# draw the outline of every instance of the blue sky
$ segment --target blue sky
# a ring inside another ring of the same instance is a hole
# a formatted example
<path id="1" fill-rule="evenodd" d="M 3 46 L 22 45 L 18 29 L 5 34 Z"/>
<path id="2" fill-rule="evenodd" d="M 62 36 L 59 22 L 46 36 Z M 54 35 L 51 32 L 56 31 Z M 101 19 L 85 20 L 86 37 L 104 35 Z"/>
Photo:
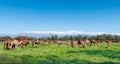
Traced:
<path id="1" fill-rule="evenodd" d="M 18 33 L 26 31 L 63 31 L 74 30 L 90 32 L 101 32 L 116 33 L 120 33 L 120 1 L 118 0 L 0 0 L 0 33 Z"/>

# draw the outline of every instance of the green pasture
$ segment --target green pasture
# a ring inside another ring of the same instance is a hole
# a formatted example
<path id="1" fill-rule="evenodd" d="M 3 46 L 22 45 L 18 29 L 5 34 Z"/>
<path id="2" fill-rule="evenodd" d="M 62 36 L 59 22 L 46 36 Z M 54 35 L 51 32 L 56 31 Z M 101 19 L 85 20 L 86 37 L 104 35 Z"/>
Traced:
<path id="1" fill-rule="evenodd" d="M 95 46 L 84 48 L 76 46 L 75 48 L 71 48 L 70 46 L 67 46 L 64 44 L 61 46 L 59 48 L 57 44 L 49 44 L 51 45 L 43 44 L 39 45 L 36 49 L 36 47 L 31 47 L 31 44 L 28 46 L 22 49 L 20 48 L 18 48 L 14 50 L 4 50 L 3 48 L 3 44 L 0 44 L 0 64 L 120 64 L 120 44 L 118 43 L 112 43 L 111 47 L 110 49 L 106 49 L 106 44 L 104 43 L 102 43 L 99 47 Z"/>

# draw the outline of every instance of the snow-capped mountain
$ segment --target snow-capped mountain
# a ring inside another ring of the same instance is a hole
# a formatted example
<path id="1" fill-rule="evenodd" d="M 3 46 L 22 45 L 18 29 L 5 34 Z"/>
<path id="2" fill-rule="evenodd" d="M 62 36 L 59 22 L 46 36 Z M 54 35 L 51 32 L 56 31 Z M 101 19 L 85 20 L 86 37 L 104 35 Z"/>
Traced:
<path id="1" fill-rule="evenodd" d="M 56 35 L 60 36 L 69 35 L 95 35 L 108 34 L 105 32 L 88 32 L 78 31 L 73 30 L 69 31 L 26 31 L 20 34 L 23 35 L 28 36 L 26 35 L 33 36 L 38 36 L 36 37 L 41 36 L 42 37 L 43 36 L 47 36 Z"/>
<path id="2" fill-rule="evenodd" d="M 70 31 L 27 31 L 22 33 L 31 34 L 50 34 L 63 35 L 69 35 L 82 34 L 89 34 L 93 35 L 100 34 L 98 35 L 102 34 L 106 34 L 106 32 L 89 32 L 77 31 L 74 30 Z"/>
<path id="3" fill-rule="evenodd" d="M 114 33 L 100 32 L 86 32 L 80 31 L 73 30 L 69 31 L 27 31 L 17 34 L 0 34 L 0 36 L 9 36 L 14 37 L 19 36 L 23 36 L 36 37 L 47 37 L 53 35 L 63 36 L 68 35 L 74 35 L 72 36 L 77 35 L 98 35 L 107 34 L 116 35 L 120 35 L 120 33 Z"/>

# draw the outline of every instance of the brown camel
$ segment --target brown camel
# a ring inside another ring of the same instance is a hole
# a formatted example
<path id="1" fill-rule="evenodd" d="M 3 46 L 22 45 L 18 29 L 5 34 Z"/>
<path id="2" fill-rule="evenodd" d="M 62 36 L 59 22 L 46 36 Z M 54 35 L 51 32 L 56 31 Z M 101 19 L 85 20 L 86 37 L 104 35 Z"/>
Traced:
<path id="1" fill-rule="evenodd" d="M 22 40 L 21 43 L 22 47 L 24 44 L 25 48 L 28 44 L 29 46 L 29 40 Z"/>
<path id="2" fill-rule="evenodd" d="M 74 48 L 74 43 L 72 39 L 71 42 L 71 47 Z"/>
<path id="3" fill-rule="evenodd" d="M 82 41 L 83 40 L 78 40 L 77 43 L 79 47 L 80 45 L 83 46 Z"/>
<path id="4" fill-rule="evenodd" d="M 85 39 L 84 42 L 83 48 L 85 48 L 88 44 L 89 46 L 90 41 L 87 39 Z"/>
<path id="5" fill-rule="evenodd" d="M 108 50 L 109 49 L 111 45 L 111 41 L 109 40 L 106 41 L 107 45 Z"/>
<path id="6" fill-rule="evenodd" d="M 13 39 L 15 40 L 6 40 L 4 44 L 4 49 L 8 50 L 15 49 L 15 48 L 19 47 L 20 43 L 21 45 L 20 41 Z"/>
<path id="7" fill-rule="evenodd" d="M 10 48 L 11 44 L 11 41 L 13 40 L 6 40 L 4 43 L 4 49 L 9 50 L 10 50 L 11 46 Z"/>
<path id="8" fill-rule="evenodd" d="M 97 41 L 93 39 L 94 40 L 90 40 L 90 45 L 91 47 L 93 43 L 94 45 L 94 47 L 97 43 Z"/>
<path id="9" fill-rule="evenodd" d="M 36 40 L 32 42 L 32 46 L 33 48 L 36 44 L 36 48 L 37 46 L 38 45 L 42 42 L 40 40 Z"/>

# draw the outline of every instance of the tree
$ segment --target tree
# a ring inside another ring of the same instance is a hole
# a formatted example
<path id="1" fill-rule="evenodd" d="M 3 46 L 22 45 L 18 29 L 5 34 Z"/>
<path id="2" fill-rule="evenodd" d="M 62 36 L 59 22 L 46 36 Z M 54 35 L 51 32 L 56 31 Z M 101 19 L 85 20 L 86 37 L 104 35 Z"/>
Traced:
<path id="1" fill-rule="evenodd" d="M 20 40 L 30 40 L 31 38 L 32 37 L 22 36 L 19 36 L 15 37 L 15 39 Z"/>
<path id="2" fill-rule="evenodd" d="M 84 40 L 89 38 L 88 37 L 87 35 L 86 35 L 84 35 L 82 39 Z"/>
<path id="3" fill-rule="evenodd" d="M 78 35 L 77 38 L 77 40 L 82 40 L 83 39 L 82 35 Z"/>

